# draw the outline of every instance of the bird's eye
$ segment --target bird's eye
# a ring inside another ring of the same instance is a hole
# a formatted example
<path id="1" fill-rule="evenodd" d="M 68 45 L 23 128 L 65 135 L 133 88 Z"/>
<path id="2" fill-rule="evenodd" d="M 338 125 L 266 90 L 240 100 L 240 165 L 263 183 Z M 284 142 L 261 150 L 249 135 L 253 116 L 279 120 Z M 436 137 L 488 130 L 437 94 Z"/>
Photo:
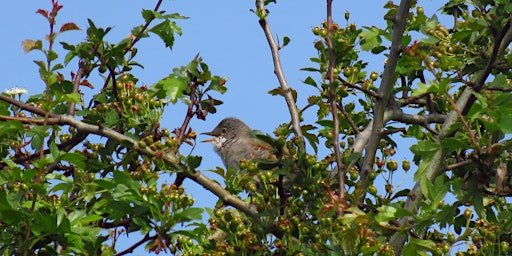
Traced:
<path id="1" fill-rule="evenodd" d="M 223 128 L 222 131 L 222 133 L 226 133 L 227 129 L 225 128 Z"/>

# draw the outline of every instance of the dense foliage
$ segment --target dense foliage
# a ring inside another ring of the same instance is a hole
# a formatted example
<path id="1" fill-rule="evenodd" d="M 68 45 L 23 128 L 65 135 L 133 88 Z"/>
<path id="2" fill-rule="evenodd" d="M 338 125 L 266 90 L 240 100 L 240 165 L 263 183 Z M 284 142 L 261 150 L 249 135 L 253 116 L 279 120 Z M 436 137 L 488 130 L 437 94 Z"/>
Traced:
<path id="1" fill-rule="evenodd" d="M 79 29 L 73 22 L 61 24 L 56 19 L 63 6 L 52 0 L 52 9 L 36 11 L 47 19 L 50 29 L 44 40 L 27 39 L 22 44 L 25 52 L 40 51 L 46 58 L 36 61 L 45 91 L 21 101 L 22 88 L 15 88 L 0 95 L 0 230 L 0 251 L 2 255 L 33 255 L 81 254 L 124 255 L 143 245 L 148 251 L 198 255 L 254 254 L 297 255 L 448 255 L 456 249 L 460 255 L 509 255 L 512 230 L 512 207 L 505 201 L 512 193 L 511 175 L 512 125 L 512 55 L 509 50 L 512 37 L 512 3 L 507 0 L 466 1 L 458 0 L 446 1 L 440 12 L 453 18 L 451 24 L 442 24 L 435 16 L 426 16 L 419 1 L 405 0 L 385 3 L 387 27 L 360 27 L 350 21 L 350 12 L 345 13 L 345 26 L 332 21 L 331 0 L 327 0 L 327 18 L 311 31 L 319 38 L 311 45 L 319 51 L 312 59 L 303 83 L 318 90 L 304 102 L 297 102 L 297 91 L 286 83 L 277 56 L 291 39 L 284 37 L 280 46 L 271 34 L 267 8 L 279 8 L 279 2 L 257 0 L 253 15 L 265 33 L 275 61 L 275 70 L 280 86 L 268 93 L 280 96 L 288 103 L 291 121 L 276 128 L 273 137 L 261 135 L 275 150 L 276 160 L 242 161 L 242 171 L 218 168 L 216 172 L 225 178 L 224 187 L 204 176 L 200 169 L 201 157 L 180 151 L 182 144 L 195 145 L 197 132 L 189 124 L 192 118 L 204 119 L 214 113 L 230 83 L 220 76 L 212 74 L 199 56 L 151 86 L 140 84 L 130 70 L 137 65 L 137 42 L 158 37 L 170 49 L 181 29 L 175 21 L 186 17 L 159 11 L 160 0 L 153 10 L 142 10 L 145 23 L 132 29 L 130 37 L 114 44 L 105 39 L 111 28 L 100 28 L 90 19 L 85 40 L 75 45 L 58 41 L 59 34 Z M 182 179 L 192 179 L 220 199 L 213 210 L 194 207 L 194 193 L 180 186 Z M 186 104 L 182 126 L 172 131 L 159 126 L 163 111 L 175 104 Z M 366 61 L 359 56 L 363 51 L 387 57 L 383 70 L 368 70 Z M 401 136 L 416 140 L 411 149 L 414 159 L 404 160 L 395 157 Z M 143 234 L 127 248 L 117 246 L 118 239 L 131 233 Z M 405 188 L 399 179 L 406 172 L 413 172 L 417 184 Z M 68 63 L 79 60 L 79 68 L 68 76 L 58 72 Z M 159 176 L 179 174 L 176 184 L 160 183 Z M 102 85 L 88 83 L 89 76 L 104 77 Z M 316 111 L 316 120 L 307 120 L 302 115 L 308 111 Z M 81 93 L 84 86 L 95 92 L 89 98 Z M 208 223 L 201 222 L 204 211 L 209 215 Z M 293 176 L 293 186 L 282 182 Z M 63 63 L 57 61 L 59 55 L 65 56 Z"/>

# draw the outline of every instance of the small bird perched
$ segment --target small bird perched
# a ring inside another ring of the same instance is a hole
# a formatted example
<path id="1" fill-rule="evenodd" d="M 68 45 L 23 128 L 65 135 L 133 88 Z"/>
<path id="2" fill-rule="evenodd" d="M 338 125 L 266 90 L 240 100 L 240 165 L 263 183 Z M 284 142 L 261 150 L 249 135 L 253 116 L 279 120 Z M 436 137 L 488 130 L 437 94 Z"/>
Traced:
<path id="1" fill-rule="evenodd" d="M 238 169 L 240 165 L 240 161 L 244 159 L 250 160 L 253 159 L 270 159 L 275 158 L 272 146 L 256 137 L 253 130 L 239 119 L 233 118 L 225 118 L 210 132 L 201 133 L 212 136 L 214 137 L 210 139 L 204 140 L 204 142 L 213 142 L 215 152 L 219 154 L 226 168 L 232 167 Z"/>

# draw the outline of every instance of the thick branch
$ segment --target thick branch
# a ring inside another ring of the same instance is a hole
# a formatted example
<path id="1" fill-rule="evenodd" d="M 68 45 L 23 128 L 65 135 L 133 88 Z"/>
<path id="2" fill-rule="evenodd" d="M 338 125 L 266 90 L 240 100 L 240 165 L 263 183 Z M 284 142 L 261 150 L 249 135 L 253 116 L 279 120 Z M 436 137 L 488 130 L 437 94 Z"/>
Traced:
<path id="1" fill-rule="evenodd" d="M 378 93 L 383 98 L 376 98 L 376 102 L 373 115 L 373 125 L 369 141 L 365 149 L 365 155 L 360 176 L 365 188 L 367 186 L 368 182 L 366 178 L 368 173 L 373 167 L 377 150 L 381 137 L 381 131 L 384 126 L 384 117 L 385 111 L 389 103 L 392 89 L 395 81 L 395 71 L 402 45 L 402 39 L 406 24 L 406 20 L 408 15 L 411 4 L 411 0 L 402 0 L 398 9 L 394 22 L 391 47 L 389 54 L 388 60 L 382 75 L 382 79 Z"/>
<path id="2" fill-rule="evenodd" d="M 447 116 L 441 114 L 419 115 L 407 114 L 403 113 L 402 108 L 394 107 L 385 111 L 383 121 L 385 123 L 391 120 L 399 122 L 406 124 L 415 125 L 422 125 L 424 126 L 433 123 L 442 123 L 446 120 Z M 352 150 L 354 152 L 361 153 L 364 147 L 368 142 L 370 138 L 374 123 L 372 120 L 365 129 L 360 132 L 356 137 Z"/>
<path id="3" fill-rule="evenodd" d="M 266 18 L 267 12 L 265 5 L 264 0 L 256 0 L 257 13 L 259 13 L 260 18 L 259 22 L 263 30 L 270 48 L 274 65 L 274 72 L 277 77 L 290 112 L 293 130 L 297 138 L 301 143 L 299 144 L 302 151 L 305 148 L 302 131 L 300 125 L 300 118 L 298 110 L 293 96 L 292 91 L 287 82 L 282 69 L 279 52 L 279 47 L 273 38 L 271 30 Z"/>
<path id="4" fill-rule="evenodd" d="M 25 104 L 25 103 L 18 101 L 6 95 L 2 94 L 0 94 L 0 100 L 6 102 L 19 108 L 38 115 L 44 117 L 48 116 L 47 115 L 47 113 L 43 110 L 39 108 Z M 49 113 L 48 117 L 56 117 L 57 115 Z"/>

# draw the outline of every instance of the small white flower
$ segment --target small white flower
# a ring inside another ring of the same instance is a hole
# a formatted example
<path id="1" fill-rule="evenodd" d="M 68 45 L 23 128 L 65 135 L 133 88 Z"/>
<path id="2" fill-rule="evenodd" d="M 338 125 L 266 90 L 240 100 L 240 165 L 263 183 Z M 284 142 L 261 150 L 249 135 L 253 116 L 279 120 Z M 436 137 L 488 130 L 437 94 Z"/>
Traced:
<path id="1" fill-rule="evenodd" d="M 15 87 L 9 90 L 10 89 L 7 89 L 5 91 L 5 93 L 12 96 L 17 95 L 26 94 L 28 93 L 27 89 L 20 87 Z"/>

